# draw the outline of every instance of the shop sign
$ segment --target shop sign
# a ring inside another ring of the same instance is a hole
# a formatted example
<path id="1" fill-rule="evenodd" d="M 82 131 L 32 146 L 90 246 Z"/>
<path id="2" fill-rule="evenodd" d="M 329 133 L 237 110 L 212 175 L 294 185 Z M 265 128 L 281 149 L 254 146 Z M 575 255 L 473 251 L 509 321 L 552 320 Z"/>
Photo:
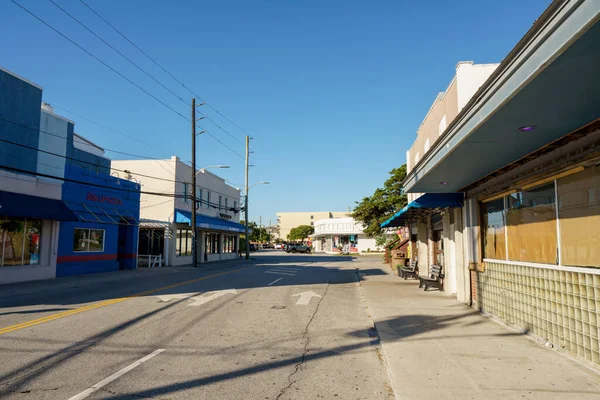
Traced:
<path id="1" fill-rule="evenodd" d="M 232 216 L 224 213 L 219 213 L 219 217 L 225 219 L 231 220 L 232 218 Z"/>
<path id="2" fill-rule="evenodd" d="M 110 204 L 115 205 L 122 205 L 123 203 L 121 199 L 115 197 L 105 196 L 100 195 L 90 192 L 88 192 L 86 197 L 88 201 Z"/>

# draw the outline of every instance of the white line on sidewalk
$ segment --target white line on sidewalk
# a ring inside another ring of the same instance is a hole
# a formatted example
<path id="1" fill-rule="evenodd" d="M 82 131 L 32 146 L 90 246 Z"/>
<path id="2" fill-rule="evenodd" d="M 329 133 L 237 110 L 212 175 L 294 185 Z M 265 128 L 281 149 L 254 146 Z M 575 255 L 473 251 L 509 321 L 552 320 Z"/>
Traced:
<path id="1" fill-rule="evenodd" d="M 283 279 L 283 277 L 281 277 L 268 284 L 268 286 L 270 286 Z"/>
<path id="2" fill-rule="evenodd" d="M 296 274 L 294 273 L 279 272 L 275 271 L 264 271 L 264 273 L 274 274 L 290 276 L 296 276 Z"/>
<path id="3" fill-rule="evenodd" d="M 81 400 L 86 398 L 96 391 L 117 379 L 126 373 L 137 367 L 165 350 L 166 349 L 158 349 L 152 353 L 138 360 L 126 367 L 118 371 L 112 375 L 97 383 L 91 387 L 80 393 L 68 399 L 69 400 Z"/>

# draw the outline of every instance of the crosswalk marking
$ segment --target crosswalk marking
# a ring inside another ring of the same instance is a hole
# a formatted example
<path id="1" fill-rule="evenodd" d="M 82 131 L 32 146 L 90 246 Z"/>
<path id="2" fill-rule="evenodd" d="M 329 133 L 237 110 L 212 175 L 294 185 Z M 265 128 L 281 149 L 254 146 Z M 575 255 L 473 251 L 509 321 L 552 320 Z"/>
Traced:
<path id="1" fill-rule="evenodd" d="M 268 271 L 264 271 L 264 273 L 273 274 L 282 275 L 291 276 L 295 276 L 295 273 L 280 272 L 276 271 L 272 271 L 266 270 Z"/>

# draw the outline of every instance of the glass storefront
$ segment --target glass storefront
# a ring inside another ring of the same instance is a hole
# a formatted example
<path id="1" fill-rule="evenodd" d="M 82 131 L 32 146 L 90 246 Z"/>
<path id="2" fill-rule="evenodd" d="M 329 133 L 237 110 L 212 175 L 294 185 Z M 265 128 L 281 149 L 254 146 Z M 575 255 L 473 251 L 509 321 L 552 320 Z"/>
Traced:
<path id="1" fill-rule="evenodd" d="M 514 193 L 499 199 L 482 204 L 482 220 L 485 237 L 484 250 L 484 258 L 570 266 L 600 267 L 600 166 L 593 166 L 551 182 Z"/>
<path id="2" fill-rule="evenodd" d="M 26 218 L 16 218 L 0 217 L 0 266 L 15 266 L 38 265 L 40 262 L 40 248 L 42 225 L 42 220 Z"/>

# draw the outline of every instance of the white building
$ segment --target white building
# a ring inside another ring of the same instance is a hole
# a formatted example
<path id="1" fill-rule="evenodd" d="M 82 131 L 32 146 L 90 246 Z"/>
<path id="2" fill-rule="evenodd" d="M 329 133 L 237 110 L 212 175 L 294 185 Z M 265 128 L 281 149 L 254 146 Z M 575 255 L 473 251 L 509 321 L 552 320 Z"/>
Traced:
<path id="1" fill-rule="evenodd" d="M 338 248 L 345 248 L 352 253 L 359 253 L 371 251 L 380 251 L 383 249 L 376 245 L 376 239 L 367 237 L 363 232 L 364 228 L 360 223 L 351 218 L 331 218 L 318 220 L 314 224 L 315 231 L 311 238 L 313 247 L 315 252 L 338 253 Z M 393 233 L 387 233 L 390 237 L 394 235 Z"/>
<path id="2" fill-rule="evenodd" d="M 117 160 L 112 163 L 113 173 L 139 182 L 142 186 L 140 210 L 140 234 L 139 257 L 142 261 L 149 255 L 162 255 L 164 265 L 188 265 L 192 263 L 191 193 L 191 167 L 180 161 L 178 157 L 165 160 Z M 225 183 L 224 179 L 206 170 L 198 170 L 196 178 L 197 218 L 197 259 L 199 263 L 236 259 L 239 247 L 239 234 L 244 231 L 244 226 L 239 223 L 241 206 L 240 201 L 240 190 Z"/>
<path id="3" fill-rule="evenodd" d="M 340 218 L 349 216 L 349 212 L 312 211 L 310 212 L 276 212 L 279 231 L 277 236 L 283 240 L 287 240 L 292 229 L 301 225 L 315 226 L 315 222 L 321 219 L 334 218 Z"/>

